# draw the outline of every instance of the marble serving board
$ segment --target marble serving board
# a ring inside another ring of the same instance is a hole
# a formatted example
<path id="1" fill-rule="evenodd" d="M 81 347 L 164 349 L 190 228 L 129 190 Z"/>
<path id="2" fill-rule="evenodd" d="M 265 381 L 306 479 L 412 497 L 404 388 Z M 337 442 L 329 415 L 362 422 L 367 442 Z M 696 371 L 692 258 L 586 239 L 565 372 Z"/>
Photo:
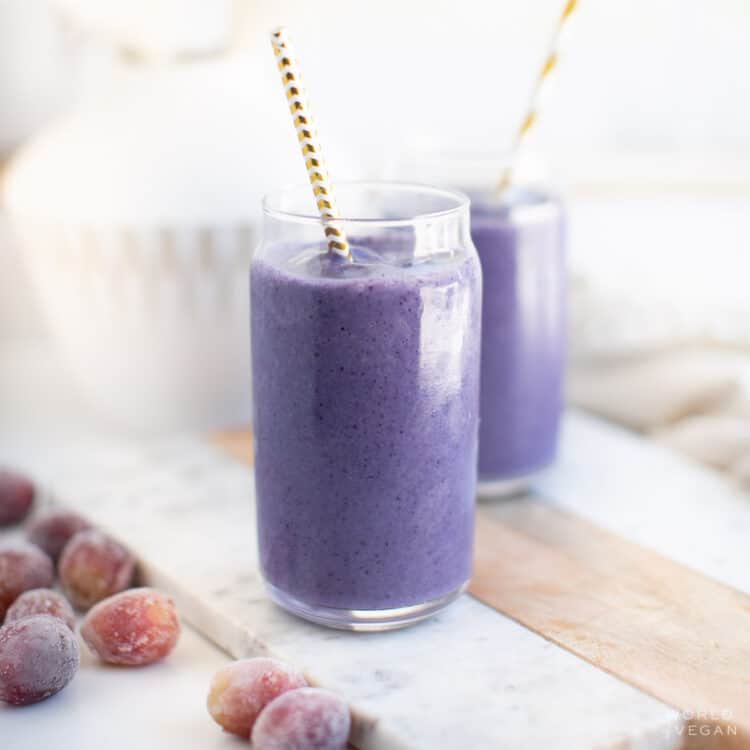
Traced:
<path id="1" fill-rule="evenodd" d="M 172 592 L 185 618 L 234 656 L 270 653 L 295 661 L 316 682 L 342 693 L 352 704 L 356 721 L 352 742 L 363 750 L 491 750 L 510 748 L 565 750 L 699 748 L 704 739 L 690 734 L 691 725 L 677 709 L 608 673 L 607 660 L 596 666 L 577 656 L 564 638 L 556 639 L 564 648 L 467 594 L 442 614 L 410 629 L 381 634 L 360 634 L 326 630 L 291 617 L 270 603 L 259 578 L 255 548 L 252 469 L 203 439 L 185 438 L 140 443 L 99 439 L 66 444 L 16 441 L 2 446 L 4 460 L 14 460 L 47 485 L 54 502 L 74 507 L 126 542 L 143 561 L 143 578 Z M 560 511 L 572 511 L 613 532 L 744 591 L 750 590 L 750 501 L 719 478 L 651 444 L 581 415 L 571 415 L 566 422 L 561 460 L 555 470 L 541 478 L 536 489 Z M 564 571 L 547 570 L 551 588 Z"/>

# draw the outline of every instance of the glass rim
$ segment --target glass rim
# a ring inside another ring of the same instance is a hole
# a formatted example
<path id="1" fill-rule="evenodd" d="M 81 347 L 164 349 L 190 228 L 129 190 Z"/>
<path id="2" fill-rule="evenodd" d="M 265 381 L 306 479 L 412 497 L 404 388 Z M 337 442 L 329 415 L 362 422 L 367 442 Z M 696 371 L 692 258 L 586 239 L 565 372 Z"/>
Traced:
<path id="1" fill-rule="evenodd" d="M 512 149 L 486 146 L 448 147 L 439 143 L 428 143 L 405 150 L 389 166 L 392 174 L 397 175 L 407 169 L 407 180 L 411 174 L 439 185 L 448 184 L 470 196 L 473 209 L 482 197 L 491 199 L 486 202 L 501 203 L 497 200 L 499 181 L 505 168 L 513 165 L 513 178 L 510 185 L 510 191 L 528 191 L 536 194 L 538 199 L 535 203 L 559 203 L 562 191 L 550 172 L 548 163 L 535 151 L 524 150 L 514 155 Z M 525 210 L 529 207 L 524 204 L 515 208 Z"/>
<path id="2" fill-rule="evenodd" d="M 505 210 L 515 224 L 522 224 L 541 223 L 556 219 L 563 214 L 563 199 L 560 193 L 553 189 L 531 185 L 524 185 L 516 187 L 511 186 L 511 191 L 532 193 L 538 200 L 526 202 L 515 202 L 503 196 L 498 196 L 496 190 L 485 188 L 467 189 L 476 210 L 481 213 L 482 208 L 497 209 Z"/>
<path id="3" fill-rule="evenodd" d="M 386 180 L 355 180 L 338 182 L 334 187 L 335 194 L 350 189 L 378 189 L 384 191 L 431 195 L 455 202 L 453 206 L 435 211 L 427 211 L 404 217 L 359 217 L 341 216 L 336 219 L 346 224 L 373 227 L 391 227 L 406 226 L 443 219 L 464 212 L 469 213 L 470 197 L 461 191 L 408 181 Z M 305 191 L 309 193 L 313 190 L 308 183 L 293 183 L 265 194 L 262 200 L 263 215 L 289 222 L 319 226 L 324 221 L 319 214 L 285 210 L 272 205 L 280 203 L 281 197 L 295 191 Z"/>

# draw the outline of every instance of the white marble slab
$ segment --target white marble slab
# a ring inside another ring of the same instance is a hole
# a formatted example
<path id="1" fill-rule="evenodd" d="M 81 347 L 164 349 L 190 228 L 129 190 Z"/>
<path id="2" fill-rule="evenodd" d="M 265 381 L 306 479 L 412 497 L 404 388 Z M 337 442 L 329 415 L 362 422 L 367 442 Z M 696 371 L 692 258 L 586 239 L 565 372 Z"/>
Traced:
<path id="1" fill-rule="evenodd" d="M 203 632 L 236 656 L 270 652 L 299 663 L 315 680 L 345 695 L 355 707 L 358 731 L 355 739 L 362 750 L 461 750 L 606 748 L 663 750 L 679 746 L 679 717 L 672 709 L 600 671 L 467 596 L 439 616 L 411 629 L 378 635 L 335 632 L 305 623 L 280 611 L 266 597 L 257 573 L 251 471 L 195 439 L 180 439 L 142 444 L 100 439 L 60 445 L 58 440 L 17 433 L 0 440 L 0 456 L 16 461 L 53 488 L 57 499 L 76 507 L 123 538 L 146 563 L 148 578 L 176 593 L 183 614 Z M 566 475 L 571 457 L 564 460 L 561 483 L 568 504 L 575 493 L 574 481 Z M 585 438 L 588 422 L 575 419 L 567 441 L 576 445 L 580 429 Z M 546 490 L 555 488 L 552 476 L 544 478 Z"/>
<path id="2" fill-rule="evenodd" d="M 669 448 L 592 417 L 572 412 L 565 422 L 560 458 L 554 468 L 541 475 L 532 489 L 550 501 L 624 537 L 648 547 L 674 560 L 750 594 L 750 494 L 717 472 L 686 459 Z"/>

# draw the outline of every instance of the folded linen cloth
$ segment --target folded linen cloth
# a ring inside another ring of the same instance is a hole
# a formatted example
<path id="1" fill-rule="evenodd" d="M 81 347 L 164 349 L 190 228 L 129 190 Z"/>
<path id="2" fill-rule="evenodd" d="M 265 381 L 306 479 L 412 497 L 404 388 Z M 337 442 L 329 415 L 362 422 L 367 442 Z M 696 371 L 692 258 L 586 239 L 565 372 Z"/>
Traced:
<path id="1" fill-rule="evenodd" d="M 621 305 L 610 299 L 605 308 L 602 299 L 594 302 L 589 289 L 581 295 L 581 286 L 573 283 L 571 332 L 572 354 L 568 375 L 567 393 L 569 402 L 632 429 L 640 431 L 698 461 L 727 473 L 734 479 L 750 489 L 750 343 L 737 336 L 738 326 L 728 327 L 725 321 L 708 331 L 704 320 L 700 329 L 690 326 L 670 327 L 656 309 L 651 309 L 654 325 L 648 326 L 649 315 L 640 314 L 640 326 L 633 326 L 632 303 Z M 593 336 L 591 318 L 600 321 Z M 608 322 L 605 329 L 601 324 L 603 312 Z M 731 337 L 724 335 L 731 329 Z"/>

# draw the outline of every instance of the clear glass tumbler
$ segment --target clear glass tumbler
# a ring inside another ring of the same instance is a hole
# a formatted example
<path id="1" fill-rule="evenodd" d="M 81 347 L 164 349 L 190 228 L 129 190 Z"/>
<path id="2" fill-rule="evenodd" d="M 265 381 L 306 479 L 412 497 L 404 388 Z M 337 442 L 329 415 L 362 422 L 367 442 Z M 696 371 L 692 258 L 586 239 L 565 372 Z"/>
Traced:
<path id="1" fill-rule="evenodd" d="M 478 434 L 481 303 L 481 271 L 469 231 L 469 200 L 453 191 L 396 183 L 354 183 L 337 185 L 337 199 L 354 259 L 350 262 L 329 254 L 307 185 L 282 191 L 265 198 L 263 238 L 251 266 L 252 351 L 258 538 L 262 573 L 273 600 L 301 617 L 332 627 L 381 631 L 418 621 L 441 609 L 462 591 L 470 578 Z"/>
<path id="2" fill-rule="evenodd" d="M 566 233 L 564 208 L 558 196 L 540 181 L 526 182 L 522 173 L 516 186 L 501 192 L 495 188 L 508 160 L 499 154 L 415 153 L 403 158 L 399 173 L 464 190 L 471 197 L 471 234 L 482 264 L 483 290 L 479 461 L 479 495 L 487 496 L 510 494 L 525 488 L 535 473 L 553 463 L 556 453 L 563 400 L 566 341 Z"/>

